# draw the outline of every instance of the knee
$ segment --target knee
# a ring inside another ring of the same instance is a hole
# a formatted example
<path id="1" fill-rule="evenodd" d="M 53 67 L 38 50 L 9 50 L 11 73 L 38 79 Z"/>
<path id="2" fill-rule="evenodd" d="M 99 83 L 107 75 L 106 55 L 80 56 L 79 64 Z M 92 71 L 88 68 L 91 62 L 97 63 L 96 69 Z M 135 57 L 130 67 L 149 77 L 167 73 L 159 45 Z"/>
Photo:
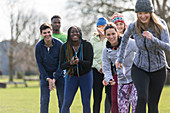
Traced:
<path id="1" fill-rule="evenodd" d="M 138 96 L 137 99 L 138 97 L 137 101 L 141 103 L 146 103 L 148 101 L 147 96 Z"/>
<path id="2" fill-rule="evenodd" d="M 89 107 L 90 105 L 90 100 L 86 99 L 88 100 L 84 100 L 83 103 L 84 108 L 85 107 Z"/>

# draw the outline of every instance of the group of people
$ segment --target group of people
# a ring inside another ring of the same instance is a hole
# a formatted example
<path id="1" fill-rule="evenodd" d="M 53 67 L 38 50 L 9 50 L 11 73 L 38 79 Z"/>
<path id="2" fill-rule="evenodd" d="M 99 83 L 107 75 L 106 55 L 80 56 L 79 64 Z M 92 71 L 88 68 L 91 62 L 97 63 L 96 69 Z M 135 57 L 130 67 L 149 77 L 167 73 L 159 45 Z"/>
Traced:
<path id="1" fill-rule="evenodd" d="M 91 113 L 90 103 L 91 93 L 93 89 L 93 113 L 100 113 L 100 106 L 102 98 L 102 94 L 104 86 L 106 95 L 105 102 L 105 113 L 130 113 L 130 109 L 132 109 L 132 113 L 146 113 L 146 106 L 148 103 L 148 113 L 158 113 L 158 104 L 166 77 L 166 70 L 167 64 L 164 51 L 170 52 L 170 45 L 168 28 L 165 21 L 157 16 L 154 12 L 152 2 L 149 0 L 137 0 L 135 7 L 135 11 L 137 15 L 137 21 L 130 23 L 127 27 L 123 15 L 119 13 L 114 13 L 109 23 L 105 17 L 98 18 L 96 26 L 97 32 L 91 37 L 89 41 L 83 39 L 82 32 L 80 28 L 76 26 L 71 26 L 68 30 L 67 36 L 60 31 L 61 23 L 61 16 L 56 15 L 51 18 L 51 24 L 45 23 L 40 26 L 40 32 L 42 39 L 37 44 L 35 50 L 36 59 L 40 74 L 41 103 L 40 110 L 41 113 L 48 113 L 48 109 L 50 98 L 50 92 L 56 87 L 58 99 L 59 111 L 61 113 L 70 113 L 70 107 L 73 101 L 78 88 L 80 88 L 83 108 L 83 113 Z"/>

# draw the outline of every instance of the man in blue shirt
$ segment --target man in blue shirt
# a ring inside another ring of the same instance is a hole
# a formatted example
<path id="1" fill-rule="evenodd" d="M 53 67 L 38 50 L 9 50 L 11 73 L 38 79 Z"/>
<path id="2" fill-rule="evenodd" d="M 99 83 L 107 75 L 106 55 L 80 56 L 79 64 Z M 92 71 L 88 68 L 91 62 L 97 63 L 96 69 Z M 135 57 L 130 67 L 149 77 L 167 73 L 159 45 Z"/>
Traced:
<path id="1" fill-rule="evenodd" d="M 55 84 L 56 86 L 57 93 L 59 105 L 59 109 L 60 111 L 62 106 L 64 94 L 64 82 L 63 71 L 60 69 L 59 64 L 59 60 L 60 48 L 62 44 L 63 43 L 59 40 L 52 37 L 52 29 L 50 24 L 46 23 L 45 23 L 40 26 L 40 33 L 43 38 L 43 39 L 38 42 L 35 49 L 35 53 L 36 59 L 40 74 L 40 80 L 41 98 L 40 102 L 41 100 L 40 112 L 43 113 L 48 113 L 49 103 L 50 95 L 50 91 L 51 91 L 55 88 Z"/>

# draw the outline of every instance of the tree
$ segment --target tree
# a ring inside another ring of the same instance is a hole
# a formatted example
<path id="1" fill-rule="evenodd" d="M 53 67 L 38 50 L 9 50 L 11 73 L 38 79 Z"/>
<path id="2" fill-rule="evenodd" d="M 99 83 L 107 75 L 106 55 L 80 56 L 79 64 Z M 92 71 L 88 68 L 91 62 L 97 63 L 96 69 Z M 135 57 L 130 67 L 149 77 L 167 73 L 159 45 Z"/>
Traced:
<path id="1" fill-rule="evenodd" d="M 10 73 L 9 78 L 9 82 L 12 82 L 13 80 L 14 67 L 18 64 L 25 61 L 28 61 L 28 58 L 30 57 L 34 58 L 34 56 L 30 56 L 27 53 L 29 52 L 34 53 L 34 47 L 40 37 L 39 34 L 39 30 L 40 22 L 45 21 L 48 19 L 44 16 L 36 14 L 35 11 L 31 10 L 23 10 L 24 8 L 20 6 L 21 3 L 14 1 L 8 0 L 6 6 L 7 6 L 7 10 L 6 11 L 8 15 L 9 19 L 10 33 L 10 43 L 11 44 L 4 46 L 4 50 L 5 50 L 9 60 L 9 67 Z M 21 42 L 26 43 L 24 44 L 20 44 Z M 28 47 L 32 49 L 25 49 Z M 34 61 L 36 60 L 32 60 L 29 62 Z M 32 46 L 30 47 L 28 46 Z M 32 55 L 34 55 L 33 53 Z"/>
<path id="2" fill-rule="evenodd" d="M 75 17 L 77 23 L 77 19 L 80 19 L 81 28 L 85 35 L 85 36 L 89 36 L 89 35 L 94 28 L 94 24 L 95 25 L 98 18 L 98 17 L 103 16 L 107 18 L 110 22 L 110 17 L 116 12 L 122 13 L 125 12 L 133 11 L 134 10 L 133 7 L 134 1 L 132 0 L 82 0 L 68 0 L 67 10 L 68 8 L 69 12 L 71 8 L 71 12 L 66 16 L 70 18 L 68 19 L 74 20 Z M 130 14 L 131 16 L 131 13 Z"/>
<path id="3" fill-rule="evenodd" d="M 72 12 L 67 15 L 68 18 L 69 16 L 69 19 L 74 20 L 74 18 L 78 18 L 82 21 L 80 21 L 82 31 L 84 32 L 85 36 L 89 37 L 92 34 L 90 34 L 93 30 L 96 23 L 97 19 L 99 16 L 103 16 L 107 18 L 110 22 L 110 17 L 116 12 L 129 14 L 128 15 L 131 19 L 132 20 L 136 19 L 132 17 L 134 17 L 134 8 L 136 1 L 137 0 L 82 0 L 68 0 L 67 4 L 68 3 L 67 7 L 70 12 L 70 8 Z M 170 10 L 170 1 L 168 0 L 152 0 L 154 6 L 155 12 L 158 15 L 163 19 L 165 20 L 168 26 L 170 32 Z M 166 54 L 168 63 L 170 66 L 170 54 Z M 76 21 L 77 23 L 77 20 Z"/>

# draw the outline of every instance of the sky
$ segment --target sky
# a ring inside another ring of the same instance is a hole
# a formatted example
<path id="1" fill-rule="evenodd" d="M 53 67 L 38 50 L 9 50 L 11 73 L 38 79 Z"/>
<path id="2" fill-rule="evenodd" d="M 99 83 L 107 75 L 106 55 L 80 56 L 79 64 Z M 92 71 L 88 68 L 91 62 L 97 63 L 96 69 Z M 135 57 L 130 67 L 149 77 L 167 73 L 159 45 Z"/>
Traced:
<path id="1" fill-rule="evenodd" d="M 57 14 L 61 16 L 61 19 L 64 15 L 64 10 L 63 10 L 65 6 L 66 0 L 24 0 L 24 3 L 27 4 L 26 6 L 36 10 L 37 12 L 44 13 L 47 17 L 50 21 L 50 19 L 53 15 Z M 8 35 L 9 29 L 9 25 L 7 17 L 5 15 L 3 10 L 0 10 L 0 16 L 1 14 L 0 23 L 0 41 L 4 40 L 5 39 L 9 39 L 6 37 L 10 37 Z M 5 0 L 0 0 L 0 6 L 4 5 L 3 2 Z M 17 0 L 12 0 L 15 1 L 19 1 Z"/>

